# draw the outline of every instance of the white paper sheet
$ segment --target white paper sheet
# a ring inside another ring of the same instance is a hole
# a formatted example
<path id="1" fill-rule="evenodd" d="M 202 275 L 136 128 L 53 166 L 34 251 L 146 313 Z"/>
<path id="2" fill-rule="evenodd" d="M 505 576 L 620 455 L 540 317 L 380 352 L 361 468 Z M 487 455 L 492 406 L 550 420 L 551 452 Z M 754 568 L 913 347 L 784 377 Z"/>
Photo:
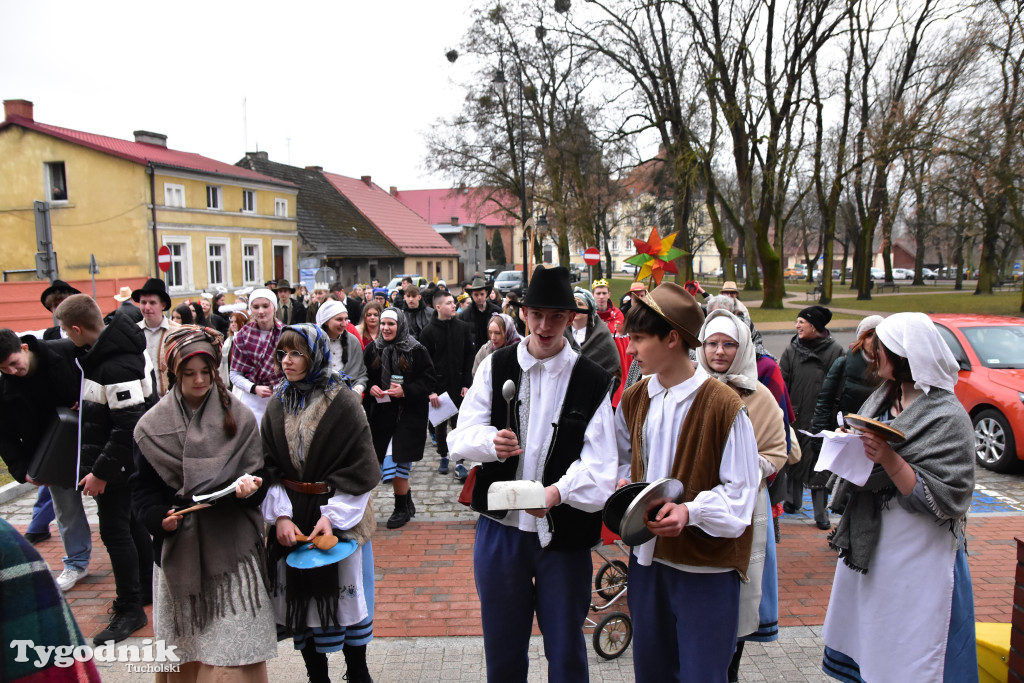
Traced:
<path id="1" fill-rule="evenodd" d="M 439 424 L 457 414 L 458 410 L 448 393 L 444 392 L 438 397 L 442 405 L 436 408 L 430 404 L 428 416 L 431 423 L 435 427 Z"/>
<path id="2" fill-rule="evenodd" d="M 815 438 L 822 438 L 823 441 L 815 467 L 815 471 L 828 470 L 858 486 L 864 486 L 875 464 L 865 454 L 863 443 L 860 434 L 836 432 L 826 430 L 814 435 L 800 429 L 802 433 Z"/>
<path id="3" fill-rule="evenodd" d="M 376 402 L 381 403 L 386 403 L 391 402 L 391 396 L 387 394 L 383 395 L 383 396 L 376 398 Z"/>

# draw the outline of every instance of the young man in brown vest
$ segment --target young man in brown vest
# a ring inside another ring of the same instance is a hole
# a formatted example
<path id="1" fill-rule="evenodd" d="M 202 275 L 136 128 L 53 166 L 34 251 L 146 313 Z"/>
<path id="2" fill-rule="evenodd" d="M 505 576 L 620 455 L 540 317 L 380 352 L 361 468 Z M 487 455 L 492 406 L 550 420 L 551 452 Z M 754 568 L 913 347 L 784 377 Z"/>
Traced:
<path id="1" fill-rule="evenodd" d="M 680 480 L 684 486 L 682 502 L 661 504 L 647 525 L 656 538 L 631 549 L 628 602 L 634 623 L 634 666 L 637 681 L 724 681 L 736 644 L 740 586 L 749 563 L 752 537 L 750 525 L 759 481 L 758 452 L 751 424 L 739 395 L 689 360 L 689 350 L 699 344 L 697 336 L 705 318 L 699 305 L 687 291 L 674 283 L 664 283 L 645 296 L 635 298 L 623 326 L 631 339 L 626 352 L 635 357 L 646 377 L 624 391 L 616 419 L 616 437 L 619 449 L 619 487 L 629 482 L 652 482 L 667 476 Z"/>

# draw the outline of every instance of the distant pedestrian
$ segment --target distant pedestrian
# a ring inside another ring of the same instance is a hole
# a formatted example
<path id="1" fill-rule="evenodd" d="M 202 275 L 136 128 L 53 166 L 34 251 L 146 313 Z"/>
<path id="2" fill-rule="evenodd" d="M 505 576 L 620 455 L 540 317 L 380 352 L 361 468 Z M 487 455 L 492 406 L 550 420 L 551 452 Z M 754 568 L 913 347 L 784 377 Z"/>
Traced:
<path id="1" fill-rule="evenodd" d="M 487 326 L 493 314 L 502 312 L 500 307 L 488 299 L 488 283 L 481 277 L 477 277 L 464 289 L 472 301 L 458 315 L 459 319 L 470 324 L 473 330 L 474 349 L 480 349 L 487 341 Z"/>
<path id="2" fill-rule="evenodd" d="M 274 353 L 284 325 L 274 317 L 278 300 L 274 293 L 266 289 L 257 289 L 252 292 L 249 299 L 251 319 L 233 338 L 230 376 L 234 394 L 253 412 L 259 425 L 274 388 L 281 379 L 279 367 L 275 362 Z"/>
<path id="3" fill-rule="evenodd" d="M 363 350 L 379 336 L 380 328 L 380 316 L 384 309 L 382 305 L 375 301 L 369 301 L 363 308 L 361 323 L 357 327 Z"/>

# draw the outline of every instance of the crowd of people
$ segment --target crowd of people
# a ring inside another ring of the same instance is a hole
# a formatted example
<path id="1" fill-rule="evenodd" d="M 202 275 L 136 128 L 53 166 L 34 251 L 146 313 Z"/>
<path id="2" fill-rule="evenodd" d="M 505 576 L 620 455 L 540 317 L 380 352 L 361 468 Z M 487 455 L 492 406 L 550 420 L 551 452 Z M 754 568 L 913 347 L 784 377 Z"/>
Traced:
<path id="1" fill-rule="evenodd" d="M 162 280 L 114 296 L 118 306 L 106 318 L 95 300 L 57 279 L 40 298 L 60 325 L 32 335 L 0 329 L 0 454 L 14 479 L 40 486 L 32 522 L 19 540 L 0 524 L 0 539 L 15 562 L 30 563 L 55 518 L 66 556 L 48 598 L 71 590 L 89 573 L 91 534 L 81 496 L 96 499 L 101 540 L 111 560 L 116 592 L 109 622 L 93 643 L 120 642 L 148 623 L 143 607 L 152 603 L 154 634 L 177 647 L 183 665 L 173 680 L 264 681 L 280 640 L 291 639 L 312 681 L 329 681 L 327 652 L 343 652 L 347 681 L 371 681 L 365 651 L 373 638 L 375 491 L 389 481 L 395 502 L 385 527 L 398 530 L 416 516 L 411 464 L 423 460 L 428 436 L 438 447 L 436 474 L 464 482 L 462 499 L 479 513 L 473 555 L 489 681 L 527 680 L 533 620 L 541 627 L 549 681 L 589 680 L 583 625 L 591 603 L 592 548 L 601 538 L 603 509 L 618 488 L 672 478 L 684 484 L 680 499 L 655 504 L 645 525 L 651 539 L 631 547 L 628 570 L 634 668 L 637 681 L 736 681 L 745 642 L 778 639 L 778 517 L 798 511 L 809 486 L 815 520 L 839 556 L 824 632 L 824 673 L 842 680 L 967 680 L 977 675 L 971 585 L 964 538 L 974 479 L 971 422 L 953 394 L 958 365 L 926 315 L 910 313 L 865 317 L 850 348 L 843 350 L 828 330 L 832 311 L 817 305 L 800 310 L 791 343 L 778 361 L 768 353 L 732 281 L 713 297 L 697 283 L 634 284 L 616 308 L 606 279 L 574 289 L 566 268 L 538 267 L 522 297 L 500 298 L 483 277 L 474 277 L 457 296 L 442 280 L 421 288 L 409 281 L 392 292 L 378 285 L 294 287 L 285 279 L 238 293 L 232 305 L 219 290 L 174 307 Z M 815 468 L 820 441 L 804 433 L 838 428 L 836 412 L 868 416 L 903 432 L 895 443 L 866 431 L 861 439 L 874 470 L 862 486 Z M 490 508 L 489 485 L 518 480 L 540 481 L 544 505 L 527 510 Z M 312 546 L 339 557 L 326 565 L 301 568 L 291 561 Z M 71 448 L 52 437 L 68 414 L 76 414 L 80 436 Z M 34 480 L 41 461 L 64 462 L 67 480 Z M 53 636 L 77 644 L 83 637 L 72 622 Z M 451 404 L 456 412 L 431 422 L 431 412 Z M 95 668 L 75 668 L 79 680 L 94 680 Z"/>

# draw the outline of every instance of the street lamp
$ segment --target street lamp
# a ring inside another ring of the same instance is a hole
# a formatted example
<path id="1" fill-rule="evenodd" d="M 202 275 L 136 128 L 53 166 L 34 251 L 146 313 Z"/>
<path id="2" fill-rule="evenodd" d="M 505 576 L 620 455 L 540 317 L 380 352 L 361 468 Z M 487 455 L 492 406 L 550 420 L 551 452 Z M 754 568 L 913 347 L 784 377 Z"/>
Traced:
<path id="1" fill-rule="evenodd" d="M 525 142 L 524 121 L 525 117 L 524 98 L 524 91 L 521 70 L 517 70 L 517 79 L 519 87 L 519 144 L 520 166 L 520 191 L 522 226 L 523 278 L 524 289 L 528 284 L 529 280 L 528 262 L 527 217 L 527 205 L 525 167 Z M 499 67 L 491 83 L 503 90 L 507 84 L 503 69 Z"/>

